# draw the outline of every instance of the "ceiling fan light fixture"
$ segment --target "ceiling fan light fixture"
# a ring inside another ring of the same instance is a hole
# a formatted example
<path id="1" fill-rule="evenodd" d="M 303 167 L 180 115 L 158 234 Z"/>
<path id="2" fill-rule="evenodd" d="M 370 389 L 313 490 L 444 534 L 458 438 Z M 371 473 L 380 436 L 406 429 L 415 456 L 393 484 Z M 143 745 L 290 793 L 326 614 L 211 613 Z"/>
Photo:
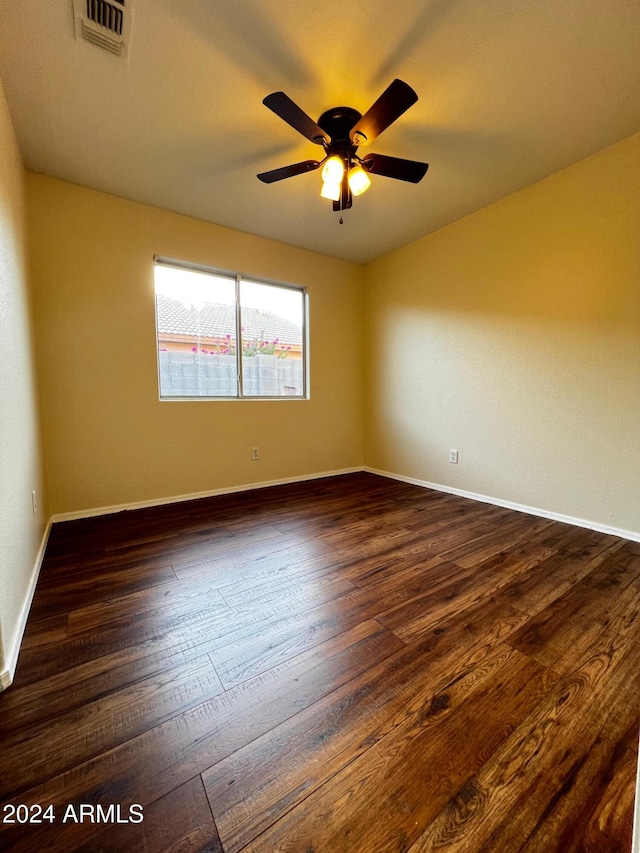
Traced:
<path id="1" fill-rule="evenodd" d="M 337 181 L 339 182 L 324 180 L 321 192 L 321 197 L 335 201 L 339 201 L 341 196 L 341 181 Z"/>
<path id="2" fill-rule="evenodd" d="M 357 164 L 349 170 L 348 177 L 349 186 L 353 195 L 358 196 L 364 193 L 371 186 L 371 180 L 366 172 L 361 165 Z"/>
<path id="3" fill-rule="evenodd" d="M 275 92 L 264 98 L 263 104 L 307 139 L 323 147 L 326 157 L 321 161 L 309 160 L 261 173 L 257 177 L 266 184 L 322 168 L 323 184 L 320 195 L 333 201 L 333 211 L 342 211 L 351 208 L 354 196 L 363 194 L 371 185 L 370 173 L 417 184 L 424 176 L 429 165 L 425 163 L 372 153 L 362 159 L 355 153 L 359 145 L 368 145 L 419 99 L 412 87 L 396 78 L 385 90 L 364 115 L 352 107 L 338 106 L 325 111 L 316 122 L 305 113 L 283 92 Z"/>
<path id="4" fill-rule="evenodd" d="M 322 174 L 322 178 L 325 183 L 337 184 L 339 185 L 342 180 L 344 174 L 345 166 L 342 158 L 334 154 L 327 159 L 323 167 Z"/>

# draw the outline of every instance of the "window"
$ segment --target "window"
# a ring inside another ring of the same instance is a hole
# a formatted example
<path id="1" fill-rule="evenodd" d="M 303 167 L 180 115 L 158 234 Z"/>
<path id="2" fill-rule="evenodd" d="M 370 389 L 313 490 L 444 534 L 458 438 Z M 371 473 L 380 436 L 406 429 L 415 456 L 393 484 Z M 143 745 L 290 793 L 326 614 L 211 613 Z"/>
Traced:
<path id="1" fill-rule="evenodd" d="M 156 258 L 154 268 L 160 399 L 223 398 L 304 398 L 306 394 L 306 291 L 301 288 L 246 279 L 242 276 L 210 271 Z"/>

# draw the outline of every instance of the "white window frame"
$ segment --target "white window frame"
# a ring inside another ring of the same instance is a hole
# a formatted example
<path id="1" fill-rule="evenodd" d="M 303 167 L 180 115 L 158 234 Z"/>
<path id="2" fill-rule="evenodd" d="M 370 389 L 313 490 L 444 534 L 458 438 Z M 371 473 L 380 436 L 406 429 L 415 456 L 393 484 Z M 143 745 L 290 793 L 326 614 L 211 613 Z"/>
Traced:
<path id="1" fill-rule="evenodd" d="M 309 400 L 310 377 L 308 331 L 309 327 L 309 295 L 306 287 L 263 278 L 158 255 L 153 255 L 154 268 L 160 266 L 224 277 L 235 281 L 236 358 L 237 378 L 237 395 L 213 396 L 198 395 L 194 396 L 163 396 L 161 391 L 158 316 L 157 304 L 154 291 L 154 305 L 156 336 L 156 348 L 158 387 L 158 399 L 162 402 L 186 402 L 291 401 Z M 301 335 L 303 390 L 301 395 L 281 395 L 275 396 L 243 394 L 242 335 L 241 325 L 240 284 L 243 279 L 255 284 L 260 284 L 294 291 L 302 294 L 303 304 L 302 331 Z"/>

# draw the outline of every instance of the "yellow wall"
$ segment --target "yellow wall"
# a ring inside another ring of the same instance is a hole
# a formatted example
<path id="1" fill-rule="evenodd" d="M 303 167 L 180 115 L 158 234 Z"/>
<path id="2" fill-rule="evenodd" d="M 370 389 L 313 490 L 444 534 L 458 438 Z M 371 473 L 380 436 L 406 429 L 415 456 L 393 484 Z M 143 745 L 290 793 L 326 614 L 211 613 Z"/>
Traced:
<path id="1" fill-rule="evenodd" d="M 0 507 L 0 688 L 8 684 L 12 676 L 32 588 L 38 553 L 46 526 L 46 507 L 44 490 L 37 393 L 30 325 L 30 299 L 25 258 L 23 169 L 3 90 L 0 84 Z M 31 490 L 36 490 L 39 506 L 37 513 L 32 512 Z"/>
<path id="2" fill-rule="evenodd" d="M 164 498 L 361 466 L 363 462 L 363 382 L 362 349 L 363 269 L 359 266 L 33 174 L 27 174 L 27 194 L 36 313 L 35 322 L 40 367 L 51 512 L 56 514 Z M 158 402 L 152 258 L 155 254 L 307 286 L 310 294 L 310 401 Z M 250 461 L 251 447 L 260 446 L 260 462 Z"/>
<path id="3" fill-rule="evenodd" d="M 423 239 L 379 259 L 367 267 L 366 396 L 365 459 L 373 468 L 640 533 L 640 135 L 636 135 Z M 448 464 L 448 450 L 459 449 L 459 465 Z"/>
<path id="4" fill-rule="evenodd" d="M 35 175 L 26 175 L 51 512 L 72 512 L 356 467 L 364 463 L 375 469 L 624 530 L 640 532 L 640 169 L 640 135 L 624 141 L 417 242 L 361 267 Z M 154 253 L 308 286 L 310 292 L 312 396 L 309 402 L 158 402 L 151 260 Z M 447 463 L 449 448 L 459 449 L 459 465 Z M 261 461 L 250 462 L 250 447 L 261 447 Z"/>

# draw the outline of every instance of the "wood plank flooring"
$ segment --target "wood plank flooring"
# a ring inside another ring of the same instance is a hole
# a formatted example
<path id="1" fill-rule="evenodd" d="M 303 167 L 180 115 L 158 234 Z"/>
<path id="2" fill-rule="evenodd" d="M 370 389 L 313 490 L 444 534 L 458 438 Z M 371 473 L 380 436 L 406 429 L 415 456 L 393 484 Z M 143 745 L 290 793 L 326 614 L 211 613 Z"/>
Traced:
<path id="1" fill-rule="evenodd" d="M 52 807 L 53 821 L 0 824 L 0 850 L 12 851 L 275 853 L 481 853 L 630 853 L 640 717 L 640 544 L 362 473 L 54 525 L 25 635 L 14 685 L 0 696 L 0 806 L 5 822 L 14 805 Z"/>

